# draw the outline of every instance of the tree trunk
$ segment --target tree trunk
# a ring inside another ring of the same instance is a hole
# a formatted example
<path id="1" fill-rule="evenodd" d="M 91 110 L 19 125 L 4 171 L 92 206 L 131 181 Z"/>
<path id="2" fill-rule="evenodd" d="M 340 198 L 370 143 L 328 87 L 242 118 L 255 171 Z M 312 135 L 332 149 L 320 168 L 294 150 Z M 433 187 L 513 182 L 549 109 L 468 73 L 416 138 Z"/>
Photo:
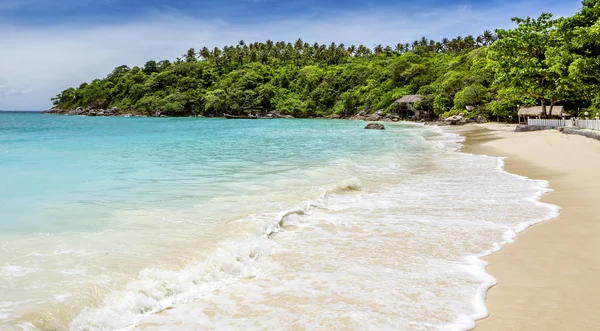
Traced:
<path id="1" fill-rule="evenodd" d="M 546 106 L 546 102 L 545 98 L 543 98 L 541 99 L 542 107 L 542 113 L 541 111 L 542 118 L 547 118 Z"/>

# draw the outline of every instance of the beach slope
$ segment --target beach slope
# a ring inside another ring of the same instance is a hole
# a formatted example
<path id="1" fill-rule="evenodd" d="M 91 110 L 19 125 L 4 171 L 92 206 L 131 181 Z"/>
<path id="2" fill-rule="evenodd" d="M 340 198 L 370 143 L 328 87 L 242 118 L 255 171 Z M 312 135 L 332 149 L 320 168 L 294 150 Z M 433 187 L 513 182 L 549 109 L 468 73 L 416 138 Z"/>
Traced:
<path id="1" fill-rule="evenodd" d="M 574 135 L 565 135 L 553 130 L 523 133 L 507 132 L 506 128 L 495 125 L 477 126 L 467 129 L 464 152 L 507 157 L 505 169 L 509 172 L 537 179 L 548 180 L 553 191 L 542 198 L 543 202 L 559 205 L 562 209 L 558 218 L 534 226 L 518 236 L 516 241 L 485 259 L 489 264 L 487 271 L 498 280 L 498 285 L 489 290 L 487 300 L 490 316 L 478 322 L 475 330 L 600 330 L 600 283 L 600 141 Z"/>

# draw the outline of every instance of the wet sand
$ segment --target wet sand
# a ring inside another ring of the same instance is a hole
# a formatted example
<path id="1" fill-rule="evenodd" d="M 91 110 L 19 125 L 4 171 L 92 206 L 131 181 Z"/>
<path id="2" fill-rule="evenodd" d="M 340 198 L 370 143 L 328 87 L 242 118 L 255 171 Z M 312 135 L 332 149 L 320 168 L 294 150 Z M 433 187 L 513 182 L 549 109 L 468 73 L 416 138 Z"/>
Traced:
<path id="1" fill-rule="evenodd" d="M 574 135 L 564 135 L 555 130 L 521 133 L 509 132 L 513 127 L 494 124 L 466 126 L 461 131 L 467 138 L 463 152 L 507 157 L 505 169 L 509 172 L 537 179 L 547 180 L 554 191 L 545 195 L 541 201 L 559 205 L 562 209 L 558 218 L 536 225 L 519 234 L 515 241 L 485 259 L 489 264 L 487 271 L 496 278 L 499 283 L 488 291 L 487 304 L 490 316 L 477 322 L 476 330 L 600 330 L 600 214 L 600 141 Z"/>

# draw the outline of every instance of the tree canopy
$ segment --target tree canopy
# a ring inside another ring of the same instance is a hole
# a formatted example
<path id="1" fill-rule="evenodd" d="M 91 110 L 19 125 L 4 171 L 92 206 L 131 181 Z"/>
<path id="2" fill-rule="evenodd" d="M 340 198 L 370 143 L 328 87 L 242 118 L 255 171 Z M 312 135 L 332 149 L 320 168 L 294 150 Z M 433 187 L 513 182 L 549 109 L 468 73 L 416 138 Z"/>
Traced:
<path id="1" fill-rule="evenodd" d="M 294 42 L 272 41 L 248 43 L 242 40 L 236 46 L 191 48 L 174 61 L 149 61 L 138 67 L 118 66 L 107 76 L 62 92 L 53 99 L 55 106 L 62 109 L 81 107 L 101 108 L 118 107 L 124 111 L 150 114 L 158 110 L 166 116 L 220 116 L 224 113 L 238 114 L 277 111 L 299 117 L 325 116 L 335 114 L 345 118 L 363 110 L 390 112 L 396 109 L 395 100 L 407 94 L 421 94 L 424 98 L 416 107 L 432 110 L 440 116 L 464 112 L 467 105 L 475 108 L 468 115 L 493 115 L 505 118 L 516 115 L 517 105 L 566 103 L 579 107 L 600 108 L 600 0 L 584 0 L 581 11 L 572 17 L 554 20 L 549 13 L 536 18 L 514 18 L 515 29 L 487 31 L 476 37 L 470 36 L 434 41 L 424 37 L 411 43 L 399 43 L 395 45 L 353 45 L 308 43 L 299 38 Z"/>

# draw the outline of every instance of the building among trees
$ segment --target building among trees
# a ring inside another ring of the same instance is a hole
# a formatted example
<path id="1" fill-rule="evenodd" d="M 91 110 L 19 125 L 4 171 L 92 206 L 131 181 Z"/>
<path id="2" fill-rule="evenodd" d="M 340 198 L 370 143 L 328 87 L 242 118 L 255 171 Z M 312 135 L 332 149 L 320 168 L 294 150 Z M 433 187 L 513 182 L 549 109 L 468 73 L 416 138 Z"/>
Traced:
<path id="1" fill-rule="evenodd" d="M 396 100 L 397 107 L 397 111 L 399 115 L 406 115 L 407 118 L 412 115 L 414 119 L 429 118 L 430 116 L 430 112 L 426 110 L 416 109 L 415 104 L 423 99 L 423 96 L 419 95 L 406 95 L 401 98 Z"/>
<path id="2" fill-rule="evenodd" d="M 546 106 L 546 113 L 544 115 L 543 106 L 535 106 L 531 107 L 521 108 L 518 111 L 519 122 L 526 122 L 529 117 L 533 117 L 537 118 L 544 117 L 570 117 L 570 115 L 564 111 L 564 106 L 559 106 L 553 105 L 555 106 Z"/>

